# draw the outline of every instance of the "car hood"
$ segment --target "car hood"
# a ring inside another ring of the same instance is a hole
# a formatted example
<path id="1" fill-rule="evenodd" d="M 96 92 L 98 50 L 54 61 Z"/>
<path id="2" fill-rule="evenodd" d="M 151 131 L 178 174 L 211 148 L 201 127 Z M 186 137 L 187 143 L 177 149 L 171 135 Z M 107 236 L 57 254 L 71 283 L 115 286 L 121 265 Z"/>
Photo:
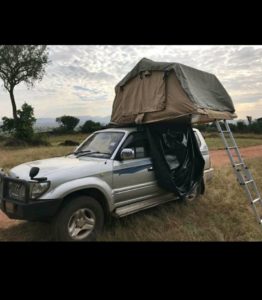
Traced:
<path id="1" fill-rule="evenodd" d="M 53 180 L 57 178 L 63 178 L 64 181 L 90 176 L 103 172 L 108 171 L 108 159 L 99 158 L 83 157 L 77 158 L 71 155 L 70 156 L 53 158 L 34 161 L 29 162 L 21 164 L 13 168 L 9 172 L 10 176 L 26 180 L 30 180 L 29 172 L 32 167 L 38 167 L 40 170 L 36 177 L 47 177 L 48 180 Z"/>

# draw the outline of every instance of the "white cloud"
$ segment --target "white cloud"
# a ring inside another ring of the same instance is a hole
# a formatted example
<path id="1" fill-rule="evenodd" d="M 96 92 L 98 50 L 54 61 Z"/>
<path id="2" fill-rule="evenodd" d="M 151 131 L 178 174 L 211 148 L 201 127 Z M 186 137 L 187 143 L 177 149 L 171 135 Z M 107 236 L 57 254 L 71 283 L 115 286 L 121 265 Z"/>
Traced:
<path id="1" fill-rule="evenodd" d="M 254 117 L 262 117 L 262 111 L 261 105 L 262 93 L 262 46 L 171 46 L 167 45 L 157 46 L 127 46 L 105 46 L 49 46 L 49 57 L 52 62 L 48 65 L 45 76 L 41 82 L 36 84 L 34 88 L 29 90 L 22 84 L 15 88 L 15 95 L 17 104 L 19 108 L 25 101 L 34 106 L 36 117 L 55 117 L 65 114 L 84 115 L 82 114 L 106 116 L 111 114 L 112 104 L 114 97 L 114 87 L 136 64 L 141 58 L 145 57 L 158 61 L 179 62 L 215 74 L 225 87 L 232 98 L 235 105 L 237 114 L 241 118 L 245 118 L 247 112 Z M 8 93 L 1 87 L 0 92 L 0 117 L 12 115 L 11 105 Z"/>

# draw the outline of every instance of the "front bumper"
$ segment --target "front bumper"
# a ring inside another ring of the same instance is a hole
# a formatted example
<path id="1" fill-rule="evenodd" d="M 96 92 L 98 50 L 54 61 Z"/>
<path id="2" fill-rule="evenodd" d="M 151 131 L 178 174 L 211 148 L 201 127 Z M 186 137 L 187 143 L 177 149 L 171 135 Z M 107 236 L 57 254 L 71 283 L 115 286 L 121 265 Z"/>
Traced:
<path id="1" fill-rule="evenodd" d="M 14 219 L 37 221 L 45 218 L 49 218 L 54 216 L 58 210 L 62 202 L 62 199 L 54 199 L 50 200 L 38 199 L 30 199 L 29 194 L 29 184 L 27 181 L 8 177 L 2 172 L 0 172 L 0 208 L 9 218 Z M 11 198 L 8 192 L 8 185 L 9 181 L 23 184 L 25 187 L 25 192 L 23 195 L 23 200 Z"/>
<path id="2" fill-rule="evenodd" d="M 22 203 L 17 201 L 2 199 L 0 203 L 0 208 L 9 218 L 14 219 L 34 221 L 39 221 L 45 218 L 50 218 L 54 216 L 58 210 L 62 202 L 62 199 L 44 200 L 37 200 L 33 202 Z"/>

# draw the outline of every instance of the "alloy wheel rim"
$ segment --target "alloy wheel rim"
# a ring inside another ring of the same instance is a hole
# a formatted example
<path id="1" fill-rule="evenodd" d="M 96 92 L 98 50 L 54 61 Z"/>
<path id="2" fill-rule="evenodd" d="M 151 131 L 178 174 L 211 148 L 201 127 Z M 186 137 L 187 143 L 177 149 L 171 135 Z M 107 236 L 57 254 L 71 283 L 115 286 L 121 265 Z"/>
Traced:
<path id="1" fill-rule="evenodd" d="M 95 225 L 95 216 L 92 210 L 91 210 L 87 208 L 81 208 L 74 212 L 74 213 L 71 217 L 68 223 L 68 232 L 70 237 L 75 240 L 80 240 L 84 239 L 90 235 L 94 229 Z"/>

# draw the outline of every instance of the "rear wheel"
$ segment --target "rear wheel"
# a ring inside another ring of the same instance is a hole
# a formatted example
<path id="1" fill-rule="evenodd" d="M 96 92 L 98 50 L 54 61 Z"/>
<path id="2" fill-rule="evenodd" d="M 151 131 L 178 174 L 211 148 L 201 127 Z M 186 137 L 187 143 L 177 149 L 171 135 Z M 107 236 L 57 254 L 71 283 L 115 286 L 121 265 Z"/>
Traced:
<path id="1" fill-rule="evenodd" d="M 96 240 L 97 235 L 101 233 L 104 225 L 104 213 L 102 208 L 98 201 L 91 197 L 87 196 L 80 196 L 73 199 L 64 206 L 58 214 L 54 220 L 53 225 L 54 227 L 55 239 L 59 241 L 91 241 Z"/>

